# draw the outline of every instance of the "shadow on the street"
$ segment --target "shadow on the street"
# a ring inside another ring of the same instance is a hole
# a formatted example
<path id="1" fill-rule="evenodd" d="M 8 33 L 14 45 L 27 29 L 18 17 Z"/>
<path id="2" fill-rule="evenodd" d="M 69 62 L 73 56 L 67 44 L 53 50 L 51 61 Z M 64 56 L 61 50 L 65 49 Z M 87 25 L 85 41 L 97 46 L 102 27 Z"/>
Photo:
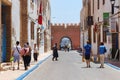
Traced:
<path id="1" fill-rule="evenodd" d="M 80 67 L 83 68 L 89 68 L 87 67 Z"/>

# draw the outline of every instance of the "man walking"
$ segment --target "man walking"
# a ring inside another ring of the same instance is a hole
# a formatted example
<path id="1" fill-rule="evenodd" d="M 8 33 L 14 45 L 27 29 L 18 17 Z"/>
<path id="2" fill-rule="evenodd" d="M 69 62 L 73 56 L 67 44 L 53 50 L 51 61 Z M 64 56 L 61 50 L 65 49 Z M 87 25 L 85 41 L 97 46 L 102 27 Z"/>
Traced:
<path id="1" fill-rule="evenodd" d="M 104 60 L 105 52 L 107 51 L 105 45 L 104 47 L 104 43 L 102 41 L 99 47 L 100 60 L 101 66 L 100 64 L 100 68 L 104 68 Z"/>
<path id="2" fill-rule="evenodd" d="M 91 50 L 91 46 L 88 40 L 87 43 L 84 47 L 84 54 L 86 61 L 87 68 L 90 68 L 90 60 Z"/>

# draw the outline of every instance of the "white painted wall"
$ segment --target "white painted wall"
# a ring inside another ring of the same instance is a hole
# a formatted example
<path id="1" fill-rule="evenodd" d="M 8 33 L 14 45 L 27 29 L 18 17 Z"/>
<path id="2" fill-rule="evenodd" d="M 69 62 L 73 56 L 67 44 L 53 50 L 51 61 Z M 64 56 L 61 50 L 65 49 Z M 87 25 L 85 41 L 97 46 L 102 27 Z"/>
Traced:
<path id="1" fill-rule="evenodd" d="M 34 8 L 32 10 L 31 6 L 31 2 L 30 1 L 32 0 L 28 0 L 28 16 L 29 16 L 28 20 L 29 18 L 28 23 L 28 40 L 31 46 L 33 46 L 34 43 L 37 43 L 37 32 L 38 34 L 37 29 L 39 27 L 40 27 L 42 26 L 38 24 L 37 21 L 38 17 L 37 10 L 40 10 L 38 8 L 40 7 L 36 5 L 41 3 L 39 2 L 41 1 L 35 0 L 33 4 L 34 4 Z M 41 33 L 43 33 L 42 36 L 43 34 L 43 38 L 41 42 L 40 43 L 40 50 L 41 52 L 39 53 L 44 53 L 44 32 L 45 29 L 48 28 L 48 20 L 50 20 L 51 12 L 50 14 L 51 10 L 49 5 L 48 7 L 48 3 L 46 8 L 45 12 L 46 11 L 43 15 L 43 23 L 44 29 Z M 31 40 L 31 21 L 35 22 L 34 28 L 35 26 L 34 31 L 34 40 Z"/>
<path id="2" fill-rule="evenodd" d="M 34 43 L 37 43 L 37 32 L 36 32 L 38 27 L 37 24 L 38 26 L 37 19 L 38 18 L 37 11 L 37 6 L 36 2 L 37 0 L 34 1 L 33 5 L 34 5 L 33 9 L 32 10 L 31 4 L 31 0 L 28 0 L 28 17 L 29 15 L 28 20 L 28 41 L 30 45 L 30 46 L 34 46 Z M 34 40 L 31 40 L 31 22 L 32 22 L 36 23 L 34 25 L 34 34 L 35 32 L 34 36 Z"/>
<path id="3" fill-rule="evenodd" d="M 12 0 L 12 10 L 11 8 L 12 12 L 12 45 L 14 45 L 16 41 L 20 41 L 20 1 L 18 0 Z"/>
<path id="4" fill-rule="evenodd" d="M 81 38 L 80 45 L 81 43 L 81 47 L 82 49 L 85 44 L 85 40 L 86 42 L 85 37 L 86 36 L 85 29 L 85 22 L 86 16 L 85 12 L 86 14 L 85 9 L 87 8 L 83 7 L 80 13 L 80 18 L 81 26 L 80 24 L 81 30 Z"/>
<path id="5" fill-rule="evenodd" d="M 111 4 L 110 4 L 110 0 L 105 0 L 105 4 L 103 5 L 103 3 L 102 0 L 100 0 L 100 6 L 99 9 L 97 9 L 97 0 L 94 0 L 94 14 L 93 14 L 93 11 L 91 11 L 91 13 L 94 17 L 93 18 L 94 18 L 94 23 L 97 23 L 98 22 L 98 17 L 99 17 L 99 22 L 102 22 L 103 21 L 103 14 L 104 12 L 109 12 L 110 13 L 111 12 Z M 94 28 L 94 26 L 92 26 L 92 50 L 93 50 L 94 54 L 97 54 L 97 35 L 96 35 L 96 43 L 93 42 L 93 28 Z M 112 43 L 111 43 L 111 36 L 107 36 L 107 42 L 105 43 L 105 45 L 107 48 L 108 49 L 108 52 L 107 53 L 109 53 L 109 49 L 112 47 Z M 100 28 L 101 29 L 100 32 L 102 33 L 100 35 L 101 36 L 101 40 L 100 40 L 102 42 L 103 41 L 103 26 L 100 26 Z M 91 7 L 92 9 L 91 10 L 93 10 L 93 4 L 92 7 Z M 93 0 L 91 0 L 91 5 Z M 96 33 L 97 34 L 97 33 Z"/>

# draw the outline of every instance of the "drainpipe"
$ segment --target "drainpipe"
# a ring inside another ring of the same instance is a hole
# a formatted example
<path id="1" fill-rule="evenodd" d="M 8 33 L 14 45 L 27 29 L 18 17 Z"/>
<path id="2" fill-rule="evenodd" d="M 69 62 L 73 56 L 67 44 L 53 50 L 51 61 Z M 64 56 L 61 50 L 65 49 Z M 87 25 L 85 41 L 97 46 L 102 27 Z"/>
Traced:
<path id="1" fill-rule="evenodd" d="M 2 58 L 1 45 L 1 38 L 2 40 L 1 36 L 2 38 L 1 33 L 1 25 L 2 27 L 1 22 L 1 18 L 2 20 L 1 15 L 1 0 L 0 1 L 0 72 L 2 68 L 1 67 L 1 61 L 2 63 L 1 59 L 2 61 L 1 57 Z"/>
<path id="2" fill-rule="evenodd" d="M 120 60 L 120 12 L 118 15 L 118 43 L 119 45 L 118 44 L 119 54 L 119 62 Z M 118 0 L 119 2 L 119 13 L 120 11 L 120 0 Z"/>

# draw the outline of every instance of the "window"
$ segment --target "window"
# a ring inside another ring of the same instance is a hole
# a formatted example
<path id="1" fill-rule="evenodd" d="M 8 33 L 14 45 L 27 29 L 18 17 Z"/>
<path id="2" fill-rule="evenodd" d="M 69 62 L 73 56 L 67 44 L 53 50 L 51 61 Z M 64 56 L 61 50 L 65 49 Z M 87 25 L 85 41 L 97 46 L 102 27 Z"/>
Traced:
<path id="1" fill-rule="evenodd" d="M 107 42 L 107 37 L 106 39 L 107 35 L 106 37 L 106 31 L 103 31 L 103 41 L 106 42 Z"/>
<path id="2" fill-rule="evenodd" d="M 33 2 L 34 2 L 34 0 L 30 0 Z"/>
<path id="3" fill-rule="evenodd" d="M 96 33 L 94 28 L 93 30 L 93 38 L 94 44 L 96 41 Z"/>
<path id="4" fill-rule="evenodd" d="M 94 37 L 94 44 L 96 41 L 96 35 L 95 31 L 93 35 Z"/>
<path id="5" fill-rule="evenodd" d="M 93 15 L 94 13 L 94 0 L 93 1 Z"/>
<path id="6" fill-rule="evenodd" d="M 31 5 L 30 5 L 33 11 L 34 7 L 34 0 L 31 0 Z"/>
<path id="7" fill-rule="evenodd" d="M 99 21 L 99 16 L 98 18 L 98 23 Z"/>
<path id="8" fill-rule="evenodd" d="M 34 22 L 31 22 L 31 39 L 34 39 Z"/>
<path id="9" fill-rule="evenodd" d="M 105 0 L 103 0 L 103 6 L 105 4 Z"/>
<path id="10" fill-rule="evenodd" d="M 100 4 L 99 6 L 100 1 L 98 0 L 97 5 L 98 10 L 100 6 Z"/>

